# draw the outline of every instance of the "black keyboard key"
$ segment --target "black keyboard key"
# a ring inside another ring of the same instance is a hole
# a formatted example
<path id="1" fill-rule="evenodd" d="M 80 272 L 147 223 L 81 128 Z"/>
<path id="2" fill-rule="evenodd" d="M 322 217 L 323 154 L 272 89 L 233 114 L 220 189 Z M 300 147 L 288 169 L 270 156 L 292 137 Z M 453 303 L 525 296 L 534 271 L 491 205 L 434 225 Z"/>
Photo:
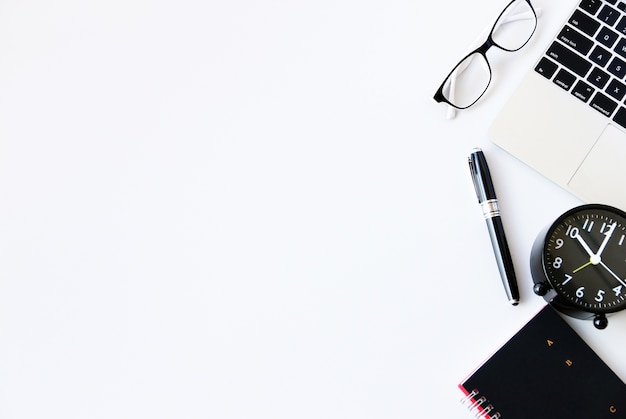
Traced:
<path id="1" fill-rule="evenodd" d="M 553 76 L 557 69 L 558 65 L 545 57 L 543 57 L 535 68 L 535 71 L 540 74 L 549 79 Z"/>
<path id="2" fill-rule="evenodd" d="M 620 33 L 623 35 L 626 35 L 626 17 L 622 17 L 619 22 L 616 26 L 615 29 Z"/>
<path id="3" fill-rule="evenodd" d="M 592 18 L 581 11 L 576 9 L 572 15 L 569 21 L 571 25 L 589 36 L 593 36 L 597 31 L 601 25 L 598 21 Z"/>
<path id="4" fill-rule="evenodd" d="M 605 72 L 598 68 L 594 68 L 587 79 L 591 83 L 597 87 L 603 89 L 611 78 L 609 74 Z"/>
<path id="5" fill-rule="evenodd" d="M 615 53 L 616 52 L 623 57 L 626 58 L 626 38 L 621 38 L 614 49 Z"/>
<path id="6" fill-rule="evenodd" d="M 569 91 L 569 90 L 576 81 L 576 76 L 572 74 L 564 69 L 561 69 L 554 78 L 553 82 L 557 85 L 565 90 Z"/>
<path id="7" fill-rule="evenodd" d="M 613 46 L 619 37 L 619 34 L 605 27 L 600 30 L 596 38 L 599 42 L 609 48 Z"/>
<path id="8" fill-rule="evenodd" d="M 624 107 L 620 107 L 615 116 L 613 119 L 614 121 L 623 127 L 626 128 L 626 110 Z"/>
<path id="9" fill-rule="evenodd" d="M 618 9 L 624 12 L 626 12 L 626 3 L 620 1 L 618 5 L 617 6 Z"/>
<path id="10" fill-rule="evenodd" d="M 617 107 L 617 103 L 611 99 L 599 92 L 593 97 L 590 106 L 599 112 L 608 117 L 614 112 Z"/>
<path id="11" fill-rule="evenodd" d="M 614 5 L 617 3 L 617 0 L 606 0 L 607 2 L 608 3 Z"/>
<path id="12" fill-rule="evenodd" d="M 559 43 L 555 41 L 550 47 L 547 52 L 547 56 L 566 67 L 581 77 L 585 76 L 591 68 L 592 64 L 581 56 Z"/>
<path id="13" fill-rule="evenodd" d="M 562 30 L 558 36 L 559 40 L 571 48 L 577 51 L 583 55 L 587 55 L 595 43 L 590 39 L 581 33 L 566 25 Z"/>
<path id="14" fill-rule="evenodd" d="M 593 15 L 598 11 L 602 4 L 601 0 L 583 0 L 580 5 L 579 7 L 589 13 Z"/>
<path id="15" fill-rule="evenodd" d="M 624 79 L 626 76 L 626 62 L 615 56 L 607 68 L 607 70 L 615 76 L 620 79 Z"/>
<path id="16" fill-rule="evenodd" d="M 595 91 L 595 89 L 583 81 L 581 79 L 575 86 L 572 92 L 573 95 L 584 102 L 587 102 L 591 97 Z"/>
<path id="17" fill-rule="evenodd" d="M 615 79 L 613 79 L 609 84 L 606 90 L 606 93 L 615 99 L 619 101 L 623 99 L 626 94 L 626 85 Z"/>
<path id="18" fill-rule="evenodd" d="M 612 56 L 610 52 L 600 46 L 596 46 L 590 55 L 589 58 L 599 66 L 604 67 L 608 63 Z"/>
<path id="19" fill-rule="evenodd" d="M 614 25 L 620 16 L 621 15 L 618 10 L 614 9 L 606 4 L 598 15 L 598 19 L 599 19 L 606 24 L 610 26 Z"/>

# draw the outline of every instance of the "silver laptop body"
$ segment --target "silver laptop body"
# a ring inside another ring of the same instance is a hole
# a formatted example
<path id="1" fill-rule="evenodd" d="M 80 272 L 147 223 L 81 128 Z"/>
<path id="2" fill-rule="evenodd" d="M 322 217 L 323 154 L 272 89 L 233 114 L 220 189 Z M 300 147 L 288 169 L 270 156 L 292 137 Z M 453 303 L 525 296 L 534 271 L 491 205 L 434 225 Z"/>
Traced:
<path id="1" fill-rule="evenodd" d="M 626 209 L 626 2 L 609 0 L 584 0 L 578 4 L 536 65 L 527 75 L 498 115 L 489 130 L 489 137 L 494 143 L 586 202 L 598 202 Z"/>

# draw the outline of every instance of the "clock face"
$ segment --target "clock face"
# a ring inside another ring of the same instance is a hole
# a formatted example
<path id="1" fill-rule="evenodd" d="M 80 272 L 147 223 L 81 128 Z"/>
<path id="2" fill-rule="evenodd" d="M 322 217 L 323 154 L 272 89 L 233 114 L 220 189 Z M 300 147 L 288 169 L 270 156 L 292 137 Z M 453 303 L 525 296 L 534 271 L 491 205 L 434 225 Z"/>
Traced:
<path id="1" fill-rule="evenodd" d="M 599 313 L 609 313 L 626 308 L 626 213 L 611 207 L 600 205 L 585 205 L 564 213 L 549 229 L 544 246 L 543 257 L 544 270 L 551 285 L 561 297 L 571 304 L 584 310 Z"/>

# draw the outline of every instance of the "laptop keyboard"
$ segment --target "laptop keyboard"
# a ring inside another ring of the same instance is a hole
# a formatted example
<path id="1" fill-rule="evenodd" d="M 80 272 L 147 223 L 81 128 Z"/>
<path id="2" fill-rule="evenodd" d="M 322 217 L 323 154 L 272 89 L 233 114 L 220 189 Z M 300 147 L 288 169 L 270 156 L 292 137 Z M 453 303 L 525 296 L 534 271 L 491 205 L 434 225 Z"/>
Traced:
<path id="1" fill-rule="evenodd" d="M 626 1 L 614 0 L 583 0 L 575 10 L 534 70 L 548 79 L 597 111 L 626 129 Z"/>

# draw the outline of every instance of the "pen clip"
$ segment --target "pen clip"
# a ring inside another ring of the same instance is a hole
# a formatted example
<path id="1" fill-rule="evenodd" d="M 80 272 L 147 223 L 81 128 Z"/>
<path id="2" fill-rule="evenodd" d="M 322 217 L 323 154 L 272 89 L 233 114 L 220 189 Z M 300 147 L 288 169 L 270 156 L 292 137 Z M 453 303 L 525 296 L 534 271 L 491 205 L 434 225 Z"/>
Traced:
<path id="1" fill-rule="evenodd" d="M 493 200 L 497 199 L 493 185 L 489 168 L 483 152 L 479 149 L 474 149 L 469 158 L 470 167 L 471 173 L 479 204 L 489 200 Z"/>
<path id="2" fill-rule="evenodd" d="M 472 153 L 468 159 L 468 163 L 470 168 L 471 176 L 478 202 L 481 203 L 480 188 L 479 181 L 478 170 L 474 153 Z"/>

